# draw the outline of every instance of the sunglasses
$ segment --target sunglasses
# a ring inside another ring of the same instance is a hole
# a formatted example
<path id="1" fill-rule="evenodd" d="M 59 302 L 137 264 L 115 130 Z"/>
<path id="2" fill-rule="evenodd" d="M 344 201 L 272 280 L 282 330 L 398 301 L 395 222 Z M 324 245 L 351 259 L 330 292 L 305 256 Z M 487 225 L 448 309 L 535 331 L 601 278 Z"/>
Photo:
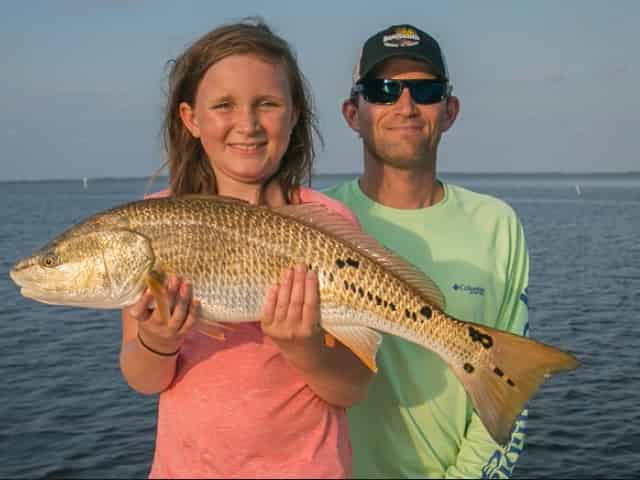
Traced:
<path id="1" fill-rule="evenodd" d="M 399 99 L 405 86 L 409 89 L 413 101 L 419 104 L 425 105 L 438 103 L 451 94 L 451 85 L 445 81 L 437 79 L 412 79 L 406 80 L 373 78 L 362 80 L 355 85 L 352 89 L 352 95 L 361 94 L 368 103 L 377 104 L 393 104 Z"/>

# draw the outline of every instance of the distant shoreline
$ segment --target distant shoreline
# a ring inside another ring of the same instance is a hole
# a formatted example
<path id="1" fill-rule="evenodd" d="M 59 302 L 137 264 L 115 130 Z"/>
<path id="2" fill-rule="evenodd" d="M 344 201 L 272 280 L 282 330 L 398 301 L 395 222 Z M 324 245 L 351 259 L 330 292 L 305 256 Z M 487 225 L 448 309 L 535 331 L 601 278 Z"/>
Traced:
<path id="1" fill-rule="evenodd" d="M 555 172 L 551 171 L 547 172 L 455 172 L 445 171 L 439 172 L 439 175 L 447 177 L 499 177 L 506 178 L 510 177 L 547 178 L 551 177 L 562 178 L 591 178 L 596 177 L 605 178 L 635 176 L 640 176 L 640 170 L 636 171 L 603 172 Z M 76 178 L 27 179 L 20 179 L 0 180 L 0 184 L 31 183 L 66 182 L 82 182 L 84 177 L 78 177 Z M 138 177 L 86 177 L 88 181 L 92 182 L 113 181 L 148 181 L 150 177 L 140 176 Z M 316 177 L 325 176 L 338 177 L 358 177 L 362 172 L 340 173 L 330 173 L 320 172 L 313 175 Z M 155 183 L 158 181 L 166 181 L 167 176 L 157 176 Z"/>

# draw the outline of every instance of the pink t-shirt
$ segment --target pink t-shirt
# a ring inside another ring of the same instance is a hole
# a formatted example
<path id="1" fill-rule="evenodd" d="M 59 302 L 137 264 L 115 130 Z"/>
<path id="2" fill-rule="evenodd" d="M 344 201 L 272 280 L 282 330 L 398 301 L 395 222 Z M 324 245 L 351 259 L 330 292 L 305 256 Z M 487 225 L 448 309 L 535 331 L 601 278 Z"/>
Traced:
<path id="1" fill-rule="evenodd" d="M 345 478 L 351 475 L 352 455 L 345 409 L 332 406 L 314 394 L 296 370 L 289 365 L 271 339 L 263 334 L 259 322 L 238 324 L 225 333 L 226 341 L 217 341 L 193 330 L 186 338 L 177 361 L 177 371 L 172 385 L 159 396 L 156 446 L 150 478 L 210 477 L 242 478 L 273 477 L 284 478 Z M 341 203 L 313 190 L 301 188 L 302 202 L 319 202 L 358 224 L 355 216 Z M 145 198 L 168 196 L 169 191 L 161 191 Z"/>

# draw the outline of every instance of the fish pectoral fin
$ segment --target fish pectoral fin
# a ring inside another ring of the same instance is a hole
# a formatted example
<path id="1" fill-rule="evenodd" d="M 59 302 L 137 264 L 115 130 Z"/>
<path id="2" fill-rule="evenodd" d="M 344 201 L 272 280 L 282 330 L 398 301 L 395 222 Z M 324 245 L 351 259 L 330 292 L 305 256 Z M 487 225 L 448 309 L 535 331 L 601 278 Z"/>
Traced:
<path id="1" fill-rule="evenodd" d="M 196 330 L 205 335 L 220 341 L 225 341 L 225 335 L 224 330 L 232 330 L 232 328 L 226 325 L 217 322 L 207 321 L 206 323 L 202 321 L 198 321 L 194 326 Z"/>
<path id="2" fill-rule="evenodd" d="M 377 352 L 382 340 L 382 336 L 376 331 L 366 327 L 350 325 L 338 325 L 323 321 L 323 328 L 333 337 L 339 341 L 352 351 L 371 371 L 377 372 L 376 357 Z"/>
<path id="3" fill-rule="evenodd" d="M 334 348 L 335 347 L 335 343 L 336 341 L 334 337 L 327 333 L 325 333 L 324 340 L 325 347 L 326 346 L 330 348 Z"/>
<path id="4" fill-rule="evenodd" d="M 163 273 L 152 270 L 145 275 L 145 282 L 150 291 L 151 292 L 155 302 L 155 307 L 159 312 L 162 317 L 163 321 L 168 322 L 171 317 L 169 303 L 168 303 L 164 285 L 164 275 Z"/>

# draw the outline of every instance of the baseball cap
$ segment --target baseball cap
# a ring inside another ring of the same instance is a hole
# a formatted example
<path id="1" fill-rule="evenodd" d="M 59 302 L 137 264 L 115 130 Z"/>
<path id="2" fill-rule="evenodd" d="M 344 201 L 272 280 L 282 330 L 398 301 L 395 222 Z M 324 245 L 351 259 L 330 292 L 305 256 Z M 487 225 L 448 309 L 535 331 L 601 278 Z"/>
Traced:
<path id="1" fill-rule="evenodd" d="M 354 71 L 353 80 L 354 84 L 366 77 L 378 64 L 392 57 L 408 57 L 423 61 L 429 65 L 437 76 L 449 82 L 449 76 L 444 56 L 438 43 L 432 36 L 409 24 L 391 26 L 373 35 L 365 42 Z"/>

